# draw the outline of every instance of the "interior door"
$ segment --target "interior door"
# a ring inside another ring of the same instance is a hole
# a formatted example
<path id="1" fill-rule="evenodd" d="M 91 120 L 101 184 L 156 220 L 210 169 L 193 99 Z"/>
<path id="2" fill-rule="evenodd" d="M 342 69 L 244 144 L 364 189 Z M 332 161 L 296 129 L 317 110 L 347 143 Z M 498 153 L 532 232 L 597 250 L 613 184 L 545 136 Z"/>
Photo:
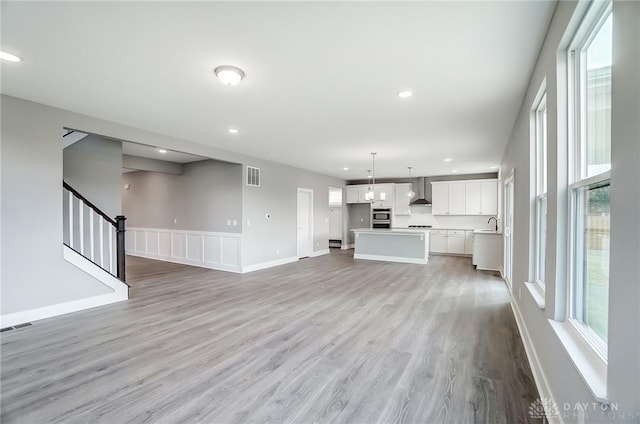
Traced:
<path id="1" fill-rule="evenodd" d="M 510 176 L 505 180 L 504 187 L 505 210 L 504 237 L 504 276 L 510 289 L 512 285 L 513 257 L 513 235 L 514 211 L 514 172 L 512 169 Z"/>
<path id="2" fill-rule="evenodd" d="M 312 198 L 313 194 L 312 190 L 304 189 L 299 188 L 297 194 L 297 254 L 298 258 L 308 257 L 312 252 L 312 242 L 313 238 L 312 229 Z"/>

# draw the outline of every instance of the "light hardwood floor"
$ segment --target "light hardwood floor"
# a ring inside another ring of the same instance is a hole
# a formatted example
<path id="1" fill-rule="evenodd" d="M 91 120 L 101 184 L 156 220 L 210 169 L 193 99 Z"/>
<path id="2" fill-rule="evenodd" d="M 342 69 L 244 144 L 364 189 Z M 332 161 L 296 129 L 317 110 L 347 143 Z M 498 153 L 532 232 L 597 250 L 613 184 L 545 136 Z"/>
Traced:
<path id="1" fill-rule="evenodd" d="M 468 258 L 433 256 L 426 266 L 352 260 L 352 251 L 333 251 L 329 255 L 242 275 L 130 257 L 126 260 L 132 299 L 125 302 L 37 322 L 29 327 L 1 333 L 1 419 L 3 423 L 99 422 L 104 423 L 313 423 L 458 423 L 467 422 L 506 423 L 529 422 L 528 407 L 538 396 L 509 303 L 509 293 L 502 279 L 489 272 L 474 270 Z"/>

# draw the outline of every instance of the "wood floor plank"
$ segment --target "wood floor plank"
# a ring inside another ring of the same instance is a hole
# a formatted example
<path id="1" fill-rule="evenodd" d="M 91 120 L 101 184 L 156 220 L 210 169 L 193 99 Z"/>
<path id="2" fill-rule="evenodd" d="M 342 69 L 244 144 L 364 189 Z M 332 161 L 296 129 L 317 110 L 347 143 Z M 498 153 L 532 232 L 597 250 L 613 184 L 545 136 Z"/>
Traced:
<path id="1" fill-rule="evenodd" d="M 248 274 L 236 274 L 128 256 L 127 271 L 131 288 L 129 301 L 36 322 L 29 327 L 1 333 L 0 420 L 4 423 L 96 422 L 103 423 L 264 423 L 337 423 L 528 422 L 527 407 L 538 396 L 509 303 L 511 297 L 503 281 L 493 273 L 475 270 L 468 258 L 433 256 L 426 266 L 353 260 L 351 251 L 332 250 L 331 254 Z"/>

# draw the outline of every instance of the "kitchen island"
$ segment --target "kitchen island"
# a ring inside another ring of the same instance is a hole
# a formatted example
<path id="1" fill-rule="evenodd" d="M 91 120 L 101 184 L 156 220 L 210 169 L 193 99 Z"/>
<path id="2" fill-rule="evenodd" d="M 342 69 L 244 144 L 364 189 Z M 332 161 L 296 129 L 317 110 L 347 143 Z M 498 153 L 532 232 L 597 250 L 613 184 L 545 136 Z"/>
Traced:
<path id="1" fill-rule="evenodd" d="M 419 264 L 426 264 L 428 260 L 429 248 L 429 230 L 423 229 L 406 229 L 402 228 L 382 229 L 361 228 L 351 230 L 355 236 L 355 248 L 354 259 L 360 259 Z"/>

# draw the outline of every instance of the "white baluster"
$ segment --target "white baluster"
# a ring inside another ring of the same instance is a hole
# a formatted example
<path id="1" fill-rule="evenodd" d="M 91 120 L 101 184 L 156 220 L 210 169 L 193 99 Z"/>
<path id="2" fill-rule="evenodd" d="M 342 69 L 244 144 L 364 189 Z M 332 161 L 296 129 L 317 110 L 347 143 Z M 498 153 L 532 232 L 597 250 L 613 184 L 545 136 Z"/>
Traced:
<path id="1" fill-rule="evenodd" d="M 114 263 L 113 261 L 114 257 L 113 253 L 114 249 L 113 242 L 113 237 L 114 229 L 110 224 L 109 227 L 109 270 L 113 275 L 114 273 Z"/>
<path id="2" fill-rule="evenodd" d="M 104 218 L 101 216 L 99 216 L 99 224 L 100 234 L 99 238 L 100 248 L 100 265 L 103 269 L 104 267 Z"/>
<path id="3" fill-rule="evenodd" d="M 74 246 L 74 236 L 73 225 L 74 221 L 73 216 L 73 193 L 67 190 L 68 196 L 68 203 L 69 233 L 69 244 L 72 249 Z"/>
<path id="4" fill-rule="evenodd" d="M 79 207 L 78 206 L 79 214 L 78 220 L 79 228 L 80 250 L 80 254 L 84 255 L 84 222 L 83 211 L 84 205 L 81 199 L 78 199 L 78 203 Z"/>
<path id="5" fill-rule="evenodd" d="M 89 209 L 89 218 L 90 234 L 89 232 L 90 240 L 90 257 L 91 261 L 95 263 L 95 251 L 94 230 L 94 216 L 95 212 L 91 209 Z"/>

